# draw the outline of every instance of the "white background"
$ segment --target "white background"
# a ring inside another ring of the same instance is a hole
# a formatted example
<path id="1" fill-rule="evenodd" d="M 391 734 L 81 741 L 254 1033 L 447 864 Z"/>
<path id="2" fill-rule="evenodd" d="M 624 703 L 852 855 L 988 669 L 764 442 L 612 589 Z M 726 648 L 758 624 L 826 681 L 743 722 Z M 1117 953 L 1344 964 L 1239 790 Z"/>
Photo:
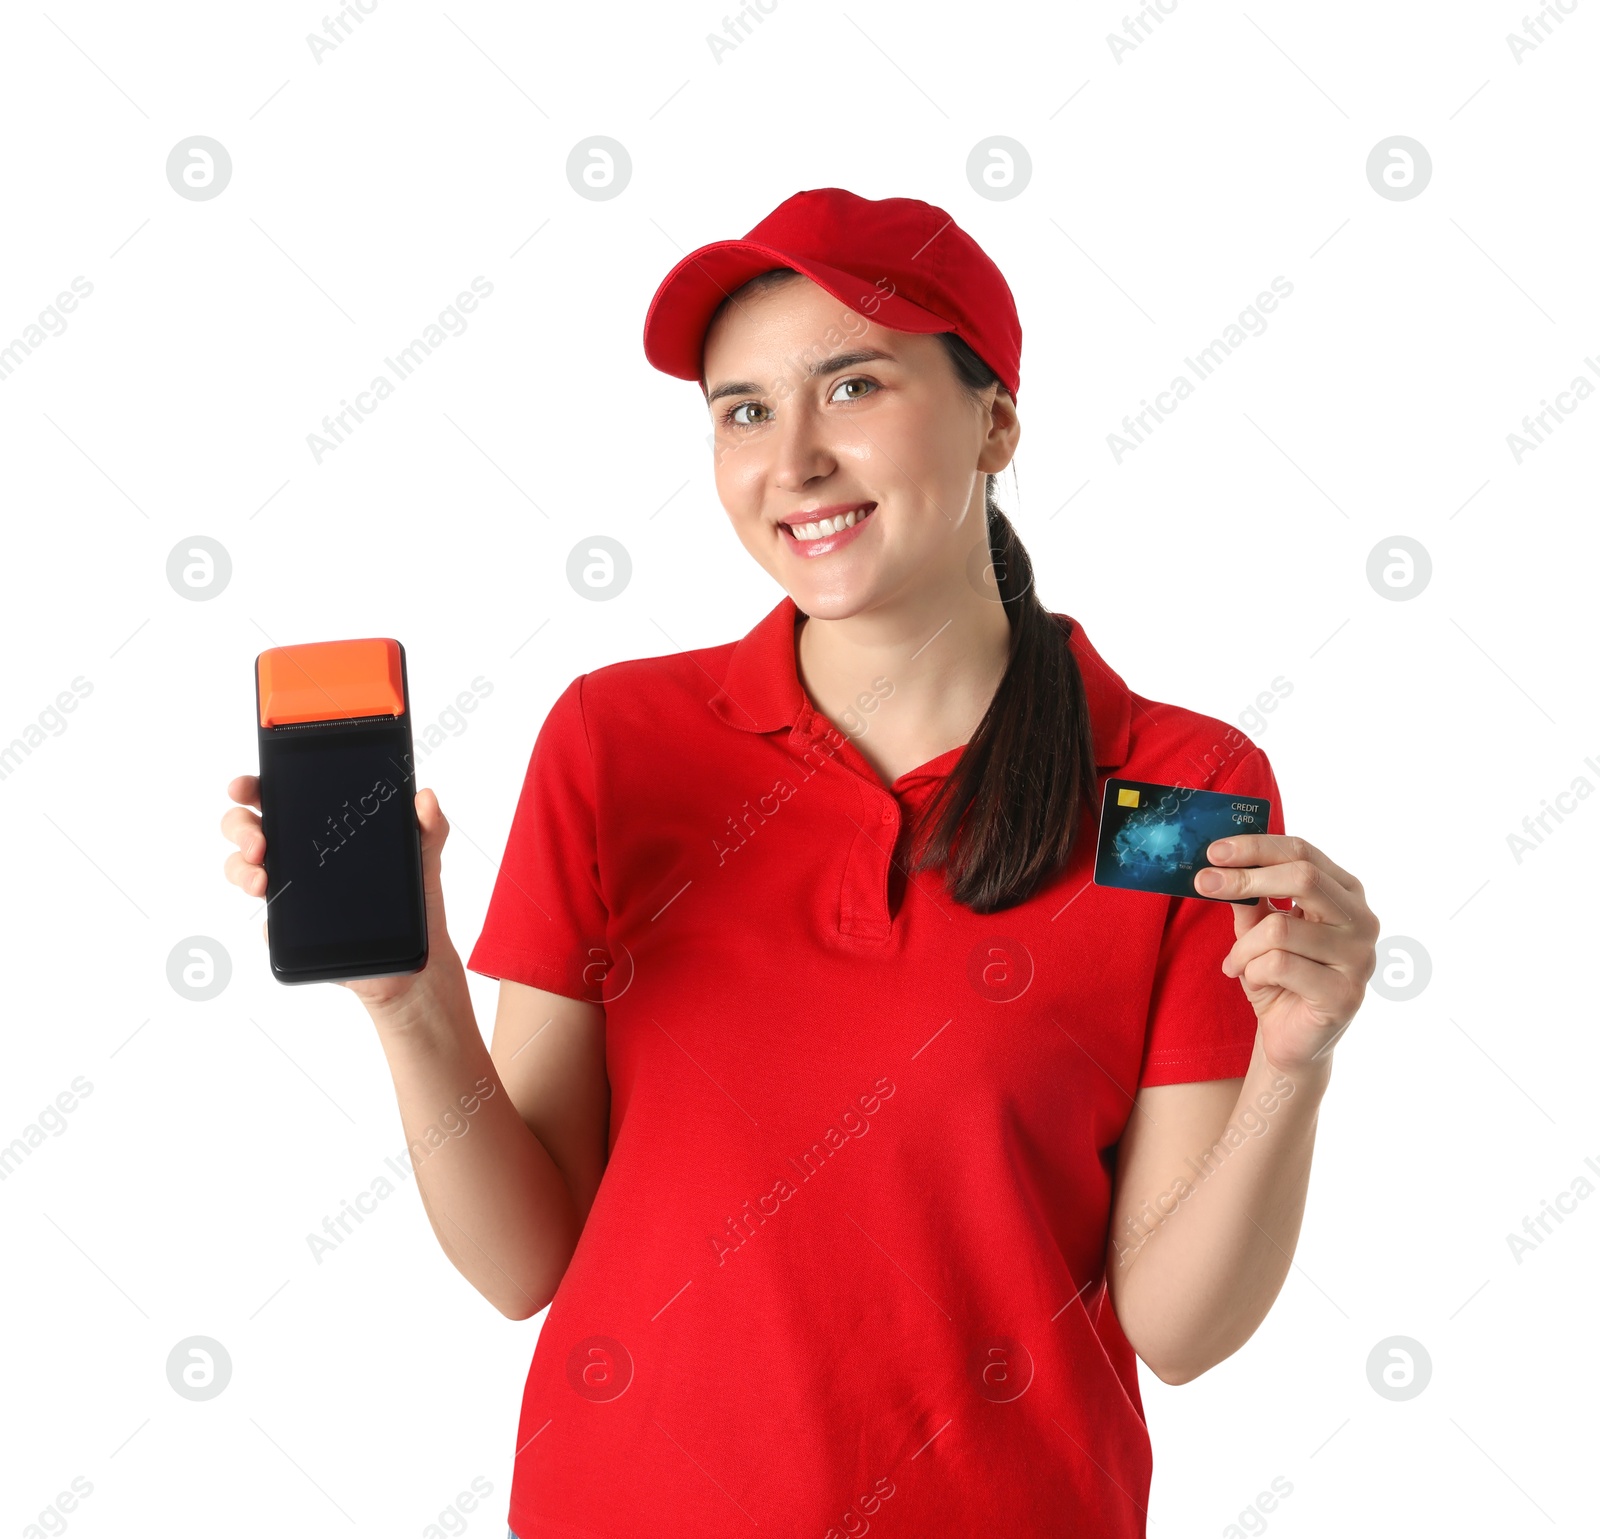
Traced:
<path id="1" fill-rule="evenodd" d="M 223 882 L 225 783 L 256 767 L 250 666 L 264 646 L 365 634 L 404 640 L 418 733 L 481 675 L 493 692 L 421 765 L 453 825 L 444 868 L 453 938 L 464 954 L 477 934 L 534 736 L 553 697 L 582 670 L 742 636 L 782 595 L 737 543 L 716 500 L 699 391 L 648 367 L 639 336 L 653 288 L 684 252 L 742 232 L 801 188 L 921 197 L 951 212 L 1006 272 L 1023 316 L 1022 447 L 1002 490 L 1052 609 L 1074 615 L 1135 690 L 1241 723 L 1273 758 L 1289 825 L 1361 877 L 1386 930 L 1433 969 L 1414 999 L 1370 997 L 1337 1052 L 1297 1262 L 1269 1319 L 1235 1358 L 1177 1390 L 1143 1376 L 1156 1460 L 1151 1535 L 1223 1535 L 1276 1476 L 1294 1489 L 1251 1533 L 1584 1532 L 1590 1523 L 1599 1201 L 1587 1199 L 1519 1263 L 1506 1238 L 1597 1160 L 1592 934 L 1599 811 L 1584 800 L 1519 862 L 1507 837 L 1579 777 L 1600 785 L 1593 679 L 1594 447 L 1600 404 L 1585 400 L 1519 465 L 1506 436 L 1597 356 L 1594 87 L 1600 7 L 1586 0 L 1518 63 L 1519 3 L 1214 10 L 1186 0 L 1118 62 L 1122 4 L 1002 8 L 779 3 L 720 63 L 721 5 L 421 8 L 385 1 L 318 63 L 319 6 L 83 5 L 9 9 L 0 41 L 0 348 L 81 275 L 94 292 L 0 382 L 4 531 L 0 744 L 22 735 L 78 677 L 93 689 L 0 783 L 7 1000 L 0 1145 L 83 1075 L 93 1089 L 1 1184 L 0 1532 L 22 1533 L 76 1476 L 92 1484 L 71 1533 L 418 1535 L 477 1477 L 494 1489 L 465 1531 L 500 1535 L 533 1323 L 503 1320 L 439 1252 L 410 1181 L 318 1266 L 305 1239 L 405 1144 L 382 1054 L 360 1004 L 334 985 L 286 990 L 268 977 L 258 903 Z M 306 438 L 480 274 L 493 296 L 320 465 Z M 1294 294 L 1120 464 L 1106 436 L 1281 274 Z M 193 1403 L 168 1388 L 166 1355 L 193 1334 L 222 1342 L 234 1368 L 225 1394 Z M 226 146 L 233 176 L 216 199 L 188 201 L 167 183 L 168 151 L 197 133 Z M 211 1002 L 185 1000 L 167 982 L 168 953 L 197 934 L 226 948 L 233 981 Z M 1392 201 L 1368 184 L 1368 152 L 1396 133 L 1426 146 L 1433 176 L 1419 197 Z M 633 580 L 605 604 L 568 585 L 568 552 L 594 534 L 627 547 Z M 1423 1344 L 1433 1371 L 1422 1395 L 1391 1402 L 1367 1381 L 1373 1346 L 1397 1334 Z M 626 146 L 632 178 L 619 197 L 587 200 L 567 180 L 569 152 L 595 134 Z M 169 553 L 201 534 L 230 554 L 227 588 L 196 602 L 167 581 Z M 1427 550 L 1432 580 L 1407 599 L 1368 582 L 1369 553 L 1399 535 Z M 1025 147 L 1028 185 L 997 200 L 968 181 L 968 156 L 995 135 Z M 1245 715 L 1277 676 L 1293 686 L 1269 719 Z M 496 985 L 471 977 L 485 1033 Z"/>

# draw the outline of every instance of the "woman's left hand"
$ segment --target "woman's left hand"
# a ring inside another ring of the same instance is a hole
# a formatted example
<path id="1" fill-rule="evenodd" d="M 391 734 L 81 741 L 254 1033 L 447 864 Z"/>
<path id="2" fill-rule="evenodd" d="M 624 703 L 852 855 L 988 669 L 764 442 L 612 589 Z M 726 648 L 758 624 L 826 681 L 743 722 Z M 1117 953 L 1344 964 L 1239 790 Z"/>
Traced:
<path id="1" fill-rule="evenodd" d="M 1289 835 L 1247 834 L 1211 843 L 1206 854 L 1212 865 L 1196 873 L 1196 887 L 1213 897 L 1263 899 L 1258 905 L 1234 904 L 1236 942 L 1221 965 L 1226 975 L 1238 977 L 1258 1017 L 1262 1051 L 1273 1068 L 1292 1075 L 1328 1067 L 1327 1053 L 1347 1028 L 1363 1000 L 1367 981 L 1375 970 L 1379 922 L 1367 904 L 1361 883 L 1305 839 Z M 1289 908 L 1274 908 L 1266 899 L 1291 899 Z M 1207 876 L 1219 881 L 1214 890 L 1205 886 Z"/>

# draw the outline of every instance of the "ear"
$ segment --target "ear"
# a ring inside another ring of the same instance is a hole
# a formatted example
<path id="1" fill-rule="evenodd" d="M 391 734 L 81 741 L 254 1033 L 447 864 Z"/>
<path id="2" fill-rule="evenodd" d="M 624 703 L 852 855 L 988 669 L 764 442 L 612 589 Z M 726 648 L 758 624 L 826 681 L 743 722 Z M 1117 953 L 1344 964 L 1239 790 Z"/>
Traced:
<path id="1" fill-rule="evenodd" d="M 993 392 L 989 407 L 989 425 L 977 468 L 986 473 L 998 473 L 1006 468 L 1014 458 L 1020 437 L 1020 423 L 1015 403 L 1003 386 L 998 384 L 989 387 Z"/>

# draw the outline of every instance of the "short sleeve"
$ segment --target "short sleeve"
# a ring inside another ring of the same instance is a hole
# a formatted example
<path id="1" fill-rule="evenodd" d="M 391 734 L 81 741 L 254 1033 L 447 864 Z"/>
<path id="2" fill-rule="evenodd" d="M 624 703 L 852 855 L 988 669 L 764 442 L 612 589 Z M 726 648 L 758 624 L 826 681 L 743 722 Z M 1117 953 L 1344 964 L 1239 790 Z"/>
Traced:
<path id="1" fill-rule="evenodd" d="M 598 1001 L 606 953 L 607 909 L 602 896 L 598 864 L 595 777 L 582 700 L 583 674 L 573 680 L 553 704 L 536 738 L 481 932 L 465 965 L 473 971 L 573 997 Z"/>
<path id="2" fill-rule="evenodd" d="M 1172 897 L 1154 974 L 1139 1087 L 1242 1076 L 1248 1071 L 1257 1031 L 1257 1018 L 1239 980 L 1221 972 L 1221 963 L 1235 943 L 1233 904 L 1221 901 Z M 1281 795 L 1267 755 L 1257 746 L 1241 757 L 1207 789 L 1268 798 L 1271 806 L 1266 832 L 1279 835 L 1285 831 Z"/>

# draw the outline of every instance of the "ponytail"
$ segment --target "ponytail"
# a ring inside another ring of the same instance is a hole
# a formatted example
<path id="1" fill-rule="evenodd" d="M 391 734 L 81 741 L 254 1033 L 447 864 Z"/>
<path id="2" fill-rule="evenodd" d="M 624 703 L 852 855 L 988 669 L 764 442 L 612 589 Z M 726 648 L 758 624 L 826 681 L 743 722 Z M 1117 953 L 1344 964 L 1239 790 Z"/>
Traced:
<path id="1" fill-rule="evenodd" d="M 1068 622 L 1058 621 L 1036 596 L 1031 560 L 995 496 L 996 475 L 989 474 L 986 485 L 986 514 L 991 561 L 1012 634 L 1008 665 L 989 707 L 950 775 L 923 811 L 914 838 L 908 872 L 944 865 L 946 889 L 954 900 L 981 914 L 1021 904 L 1069 858 L 1086 812 L 1092 821 L 1096 773 L 1086 687 L 1068 641 Z M 953 354 L 966 345 L 949 332 L 940 335 Z M 979 360 L 975 371 L 989 372 Z"/>

